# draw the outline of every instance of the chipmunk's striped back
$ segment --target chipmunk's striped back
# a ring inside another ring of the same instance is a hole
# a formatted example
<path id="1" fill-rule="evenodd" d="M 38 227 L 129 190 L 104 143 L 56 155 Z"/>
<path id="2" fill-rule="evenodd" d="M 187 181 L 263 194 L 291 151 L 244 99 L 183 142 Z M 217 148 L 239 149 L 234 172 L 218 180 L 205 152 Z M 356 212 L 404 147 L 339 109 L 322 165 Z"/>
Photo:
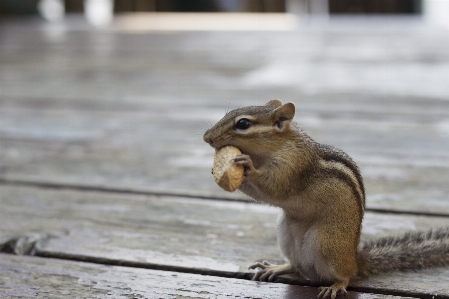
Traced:
<path id="1" fill-rule="evenodd" d="M 357 202 L 359 209 L 359 213 L 362 220 L 365 207 L 365 191 L 362 177 L 359 168 L 349 155 L 338 149 L 328 145 L 315 143 L 319 150 L 320 168 L 322 168 L 324 174 L 338 178 L 343 182 L 350 187 Z"/>

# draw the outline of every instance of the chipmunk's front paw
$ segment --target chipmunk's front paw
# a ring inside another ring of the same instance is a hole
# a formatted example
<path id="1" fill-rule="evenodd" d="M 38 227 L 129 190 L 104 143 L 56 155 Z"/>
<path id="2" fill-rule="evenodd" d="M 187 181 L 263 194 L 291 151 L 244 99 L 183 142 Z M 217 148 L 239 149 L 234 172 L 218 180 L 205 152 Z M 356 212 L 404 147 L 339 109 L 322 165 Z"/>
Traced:
<path id="1" fill-rule="evenodd" d="M 294 272 L 293 269 L 290 264 L 278 265 L 274 265 L 266 261 L 261 262 L 263 263 L 258 262 L 249 266 L 249 269 L 253 269 L 260 268 L 262 269 L 257 272 L 256 272 L 252 279 L 252 280 L 257 281 L 266 281 L 271 282 L 275 280 L 277 276 L 285 274 L 289 274 Z"/>
<path id="2" fill-rule="evenodd" d="M 246 176 L 252 173 L 257 172 L 249 155 L 242 154 L 242 155 L 237 156 L 234 160 L 234 164 L 243 166 L 245 170 L 244 173 L 245 177 Z"/>
<path id="3" fill-rule="evenodd" d="M 318 296 L 319 297 L 325 299 L 329 298 L 331 299 L 335 299 L 337 295 L 347 295 L 346 287 L 344 284 L 340 283 L 336 283 L 331 286 L 327 287 L 321 287 L 318 289 L 320 292 Z"/>

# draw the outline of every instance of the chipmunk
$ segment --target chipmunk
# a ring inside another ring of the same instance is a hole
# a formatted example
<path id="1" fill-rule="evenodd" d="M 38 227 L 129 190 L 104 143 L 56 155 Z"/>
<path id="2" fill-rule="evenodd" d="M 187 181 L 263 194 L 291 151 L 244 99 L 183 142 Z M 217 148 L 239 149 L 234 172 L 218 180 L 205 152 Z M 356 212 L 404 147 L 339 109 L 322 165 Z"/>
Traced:
<path id="1" fill-rule="evenodd" d="M 205 132 L 203 139 L 215 149 L 230 145 L 238 147 L 243 154 L 234 158 L 234 163 L 244 166 L 244 179 L 239 189 L 257 201 L 280 207 L 282 211 L 277 226 L 279 247 L 283 256 L 287 263 L 283 265 L 274 265 L 267 262 L 252 264 L 249 269 L 262 268 L 254 275 L 253 280 L 274 281 L 278 275 L 296 273 L 316 284 L 321 285 L 319 297 L 334 299 L 338 294 L 345 294 L 350 279 L 354 276 L 376 274 L 396 270 L 419 269 L 434 266 L 449 265 L 449 228 L 410 233 L 400 237 L 391 237 L 360 244 L 361 225 L 365 208 L 365 192 L 362 176 L 356 163 L 344 152 L 331 146 L 318 143 L 306 134 L 293 120 L 295 113 L 295 107 L 293 103 L 282 104 L 281 100 L 271 100 L 263 106 L 254 106 L 237 109 L 229 112 L 215 125 Z"/>

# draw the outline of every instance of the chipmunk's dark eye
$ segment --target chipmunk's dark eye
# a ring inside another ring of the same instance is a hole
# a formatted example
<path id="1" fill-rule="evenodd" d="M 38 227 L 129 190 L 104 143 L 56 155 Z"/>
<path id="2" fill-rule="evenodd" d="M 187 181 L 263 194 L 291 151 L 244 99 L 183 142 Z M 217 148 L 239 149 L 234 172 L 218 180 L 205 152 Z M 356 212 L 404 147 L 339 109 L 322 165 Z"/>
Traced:
<path id="1" fill-rule="evenodd" d="M 243 118 L 241 119 L 235 124 L 235 128 L 237 129 L 244 130 L 248 129 L 251 125 L 251 122 L 247 119 Z"/>

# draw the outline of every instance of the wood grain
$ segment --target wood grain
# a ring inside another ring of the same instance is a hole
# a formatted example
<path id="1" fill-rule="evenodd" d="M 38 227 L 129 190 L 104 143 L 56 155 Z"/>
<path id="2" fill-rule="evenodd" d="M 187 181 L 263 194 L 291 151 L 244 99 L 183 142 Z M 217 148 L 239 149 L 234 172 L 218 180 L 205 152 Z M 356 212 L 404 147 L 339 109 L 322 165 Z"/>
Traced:
<path id="1" fill-rule="evenodd" d="M 108 266 L 33 257 L 22 257 L 0 254 L 0 297 L 5 298 L 19 297 L 44 298 L 183 298 L 258 298 L 262 299 L 279 298 L 291 299 L 300 298 L 315 298 L 318 293 L 316 288 L 292 285 L 263 283 L 237 279 L 181 273 L 130 268 L 128 267 Z M 348 299 L 368 299 L 381 298 L 385 299 L 404 298 L 392 296 L 365 293 L 349 292 Z"/>
<path id="2" fill-rule="evenodd" d="M 206 274 L 219 276 L 249 278 L 248 265 L 255 261 L 268 260 L 277 263 L 282 262 L 276 243 L 276 233 L 275 226 L 278 210 L 272 207 L 251 203 L 156 196 L 131 195 L 100 192 L 85 192 L 66 190 L 52 190 L 37 188 L 18 188 L 1 186 L 0 237 L 11 242 L 17 239 L 7 239 L 8 236 L 20 236 L 25 240 L 37 241 L 35 235 L 42 236 L 34 245 L 33 253 L 42 256 L 105 264 Z M 373 278 L 373 285 L 371 278 L 350 284 L 354 287 L 365 287 L 373 291 L 377 289 L 392 289 L 405 294 L 418 294 L 436 293 L 449 296 L 449 282 L 445 279 L 448 269 L 436 269 L 411 273 L 394 273 Z M 373 213 L 367 213 L 362 232 L 364 240 L 410 230 L 425 229 L 430 227 L 449 226 L 449 218 Z M 305 283 L 294 279 L 293 283 Z M 423 284 L 423 279 L 429 283 Z"/>

